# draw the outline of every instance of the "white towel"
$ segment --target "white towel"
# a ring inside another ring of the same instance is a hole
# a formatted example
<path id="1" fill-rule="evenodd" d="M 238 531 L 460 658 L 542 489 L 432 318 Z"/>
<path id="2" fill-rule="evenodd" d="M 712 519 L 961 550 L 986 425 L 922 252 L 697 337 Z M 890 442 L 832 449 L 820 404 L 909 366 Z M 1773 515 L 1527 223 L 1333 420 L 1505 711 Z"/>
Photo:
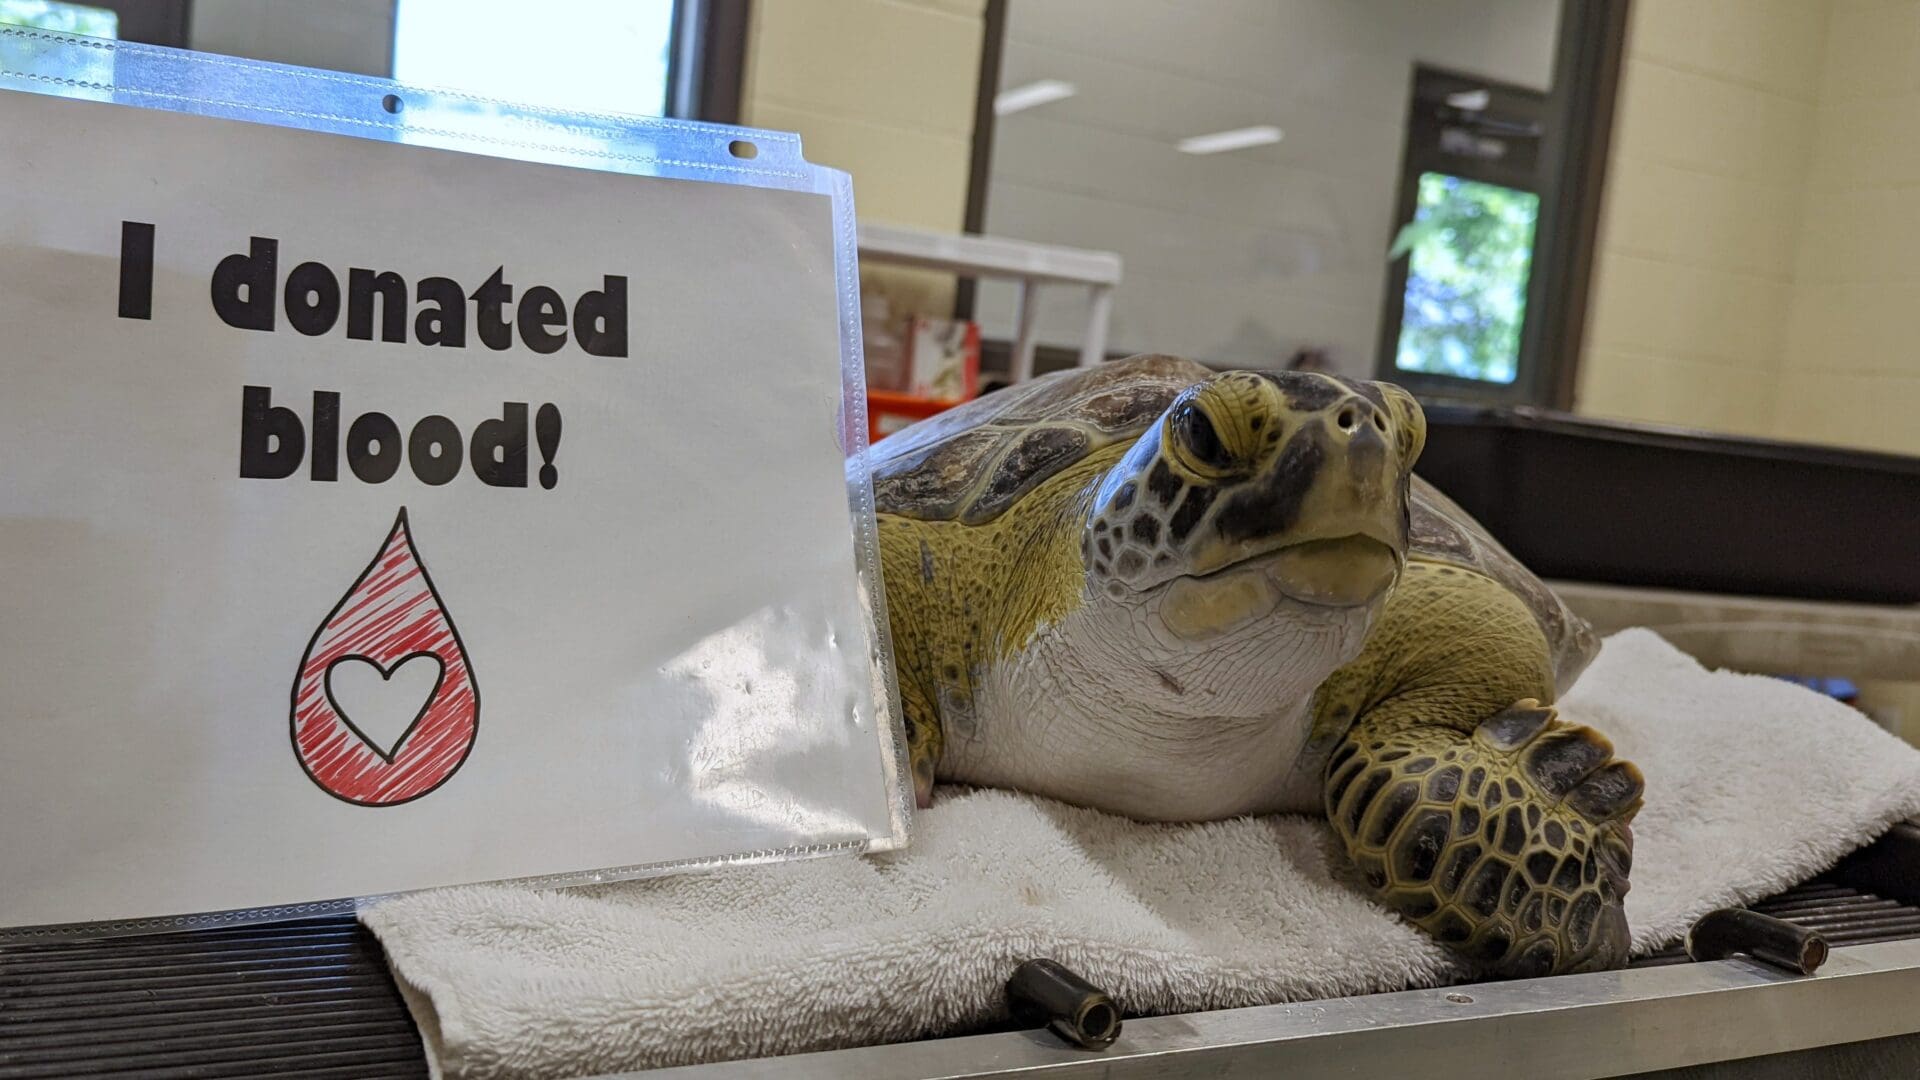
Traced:
<path id="1" fill-rule="evenodd" d="M 1329 830 L 1317 818 L 1279 817 L 1197 825 L 1148 825 L 1006 792 L 953 792 L 916 818 L 913 846 L 892 856 L 826 859 L 558 892 L 484 886 L 405 896 L 368 908 L 361 917 L 378 935 L 424 1034 L 437 1073 L 459 1078 L 555 1077 L 858 1045 L 952 1032 L 999 1017 L 1003 982 L 1021 959 L 1054 957 L 1106 989 L 1130 1012 L 1192 1011 L 1438 985 L 1461 974 L 1439 946 L 1336 880 Z M 1670 944 L 1702 912 L 1767 896 L 1814 875 L 1920 807 L 1920 754 L 1847 707 L 1781 680 L 1707 671 L 1647 630 L 1618 633 L 1562 704 L 1563 715 L 1599 727 L 1647 776 L 1628 911 L 1638 952 Z"/>

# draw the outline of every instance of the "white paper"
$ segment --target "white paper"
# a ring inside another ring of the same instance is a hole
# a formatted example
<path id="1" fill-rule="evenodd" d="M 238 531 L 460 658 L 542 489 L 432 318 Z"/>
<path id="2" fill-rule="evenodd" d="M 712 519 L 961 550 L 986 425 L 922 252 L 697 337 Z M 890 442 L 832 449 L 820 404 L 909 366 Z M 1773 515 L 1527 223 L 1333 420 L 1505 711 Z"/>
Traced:
<path id="1" fill-rule="evenodd" d="M 884 839 L 893 835 L 890 776 L 837 434 L 842 394 L 830 199 L 820 195 L 593 172 L 133 108 L 0 91 L 0 647 L 0 926 L 25 926 L 279 906 L 435 886 Z M 509 349 L 486 347 L 468 299 L 465 347 L 420 344 L 410 301 L 403 343 L 349 338 L 349 302 L 326 334 L 299 333 L 281 296 L 273 332 L 230 327 L 213 304 L 215 268 L 254 237 L 277 240 L 277 286 L 302 262 L 324 264 L 347 293 L 351 267 L 454 280 L 470 294 L 500 266 L 517 302 L 536 284 L 554 288 L 568 309 L 612 275 L 627 279 L 627 355 L 592 356 L 569 323 L 565 344 L 542 355 L 515 324 Z M 467 444 L 479 424 L 526 405 L 526 486 L 489 486 L 465 459 L 445 484 L 403 455 L 391 479 L 368 483 L 340 451 L 333 480 L 313 480 L 314 392 L 339 394 L 338 443 L 363 413 L 385 413 L 405 439 L 424 416 L 446 416 Z M 308 452 L 290 477 L 243 477 L 243 389 L 252 385 L 300 417 Z M 123 221 L 153 225 L 151 318 L 121 317 Z M 543 404 L 562 418 L 550 461 L 534 430 Z M 387 591 L 342 602 L 363 575 Z"/>

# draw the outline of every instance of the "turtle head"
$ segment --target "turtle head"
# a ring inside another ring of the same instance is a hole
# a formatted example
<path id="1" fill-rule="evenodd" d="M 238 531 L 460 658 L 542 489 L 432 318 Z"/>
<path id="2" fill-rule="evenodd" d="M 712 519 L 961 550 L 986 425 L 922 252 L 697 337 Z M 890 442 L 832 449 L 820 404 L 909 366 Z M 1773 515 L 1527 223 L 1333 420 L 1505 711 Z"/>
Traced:
<path id="1" fill-rule="evenodd" d="M 1206 642 L 1260 619 L 1288 601 L 1311 608 L 1346 609 L 1373 605 L 1394 585 L 1407 556 L 1409 475 L 1425 439 L 1425 418 L 1412 396 L 1394 385 L 1302 372 L 1269 373 L 1238 371 L 1213 375 L 1184 391 L 1106 476 L 1095 492 L 1085 538 L 1088 581 L 1096 594 L 1120 600 L 1156 597 L 1160 619 L 1179 638 Z"/>

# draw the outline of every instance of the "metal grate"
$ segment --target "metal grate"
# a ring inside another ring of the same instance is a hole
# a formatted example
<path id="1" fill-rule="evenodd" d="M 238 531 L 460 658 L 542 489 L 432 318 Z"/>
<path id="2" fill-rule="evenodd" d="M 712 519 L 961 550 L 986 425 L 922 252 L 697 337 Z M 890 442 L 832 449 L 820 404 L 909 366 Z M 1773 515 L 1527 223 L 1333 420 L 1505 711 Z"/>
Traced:
<path id="1" fill-rule="evenodd" d="M 1833 948 L 1920 937 L 1920 908 L 1823 878 L 1796 887 L 1776 897 L 1751 905 L 1751 909 L 1819 931 Z M 1631 967 L 1649 967 L 1688 962 L 1681 945 L 1677 945 L 1634 962 Z"/>
<path id="2" fill-rule="evenodd" d="M 304 1078 L 423 1078 L 427 1073 L 420 1040 L 388 972 L 376 939 L 349 916 L 94 942 L 51 942 L 0 947 L 0 1079 L 138 1074 L 146 1078 L 208 1078 L 268 1075 Z"/>

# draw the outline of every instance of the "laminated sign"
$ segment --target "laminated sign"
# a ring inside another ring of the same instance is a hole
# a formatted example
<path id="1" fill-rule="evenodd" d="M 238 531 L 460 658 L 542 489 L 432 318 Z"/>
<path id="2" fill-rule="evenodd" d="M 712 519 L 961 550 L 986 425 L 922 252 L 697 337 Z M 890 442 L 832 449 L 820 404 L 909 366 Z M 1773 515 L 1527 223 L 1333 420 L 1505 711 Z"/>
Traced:
<path id="1" fill-rule="evenodd" d="M 568 885 L 753 858 L 883 849 L 905 841 L 906 808 L 884 638 L 876 623 L 873 519 L 863 457 L 850 191 L 845 175 L 805 164 L 793 136 L 674 122 L 544 113 L 366 79 L 0 27 L 0 695 L 0 934 L 173 927 L 325 910 L 384 893 L 508 878 Z"/>

